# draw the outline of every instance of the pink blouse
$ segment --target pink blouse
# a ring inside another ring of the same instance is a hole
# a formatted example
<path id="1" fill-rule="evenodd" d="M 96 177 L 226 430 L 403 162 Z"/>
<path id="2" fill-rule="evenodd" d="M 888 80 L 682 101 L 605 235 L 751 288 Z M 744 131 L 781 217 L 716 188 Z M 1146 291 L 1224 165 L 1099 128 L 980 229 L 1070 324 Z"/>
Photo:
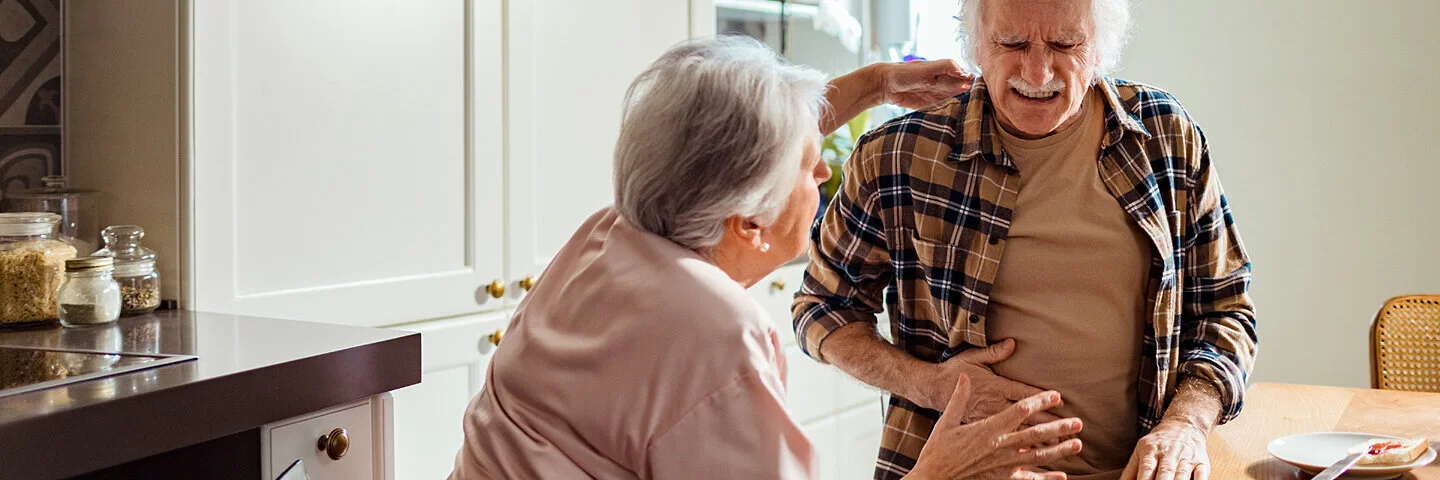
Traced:
<path id="1" fill-rule="evenodd" d="M 817 470 L 813 448 L 785 409 L 784 358 L 777 333 L 760 307 L 727 274 L 686 248 L 632 226 L 610 207 L 592 215 L 563 248 L 519 308 L 489 366 L 484 389 L 471 401 L 464 419 L 465 443 L 458 455 L 450 479 L 693 478 L 812 478 Z"/>

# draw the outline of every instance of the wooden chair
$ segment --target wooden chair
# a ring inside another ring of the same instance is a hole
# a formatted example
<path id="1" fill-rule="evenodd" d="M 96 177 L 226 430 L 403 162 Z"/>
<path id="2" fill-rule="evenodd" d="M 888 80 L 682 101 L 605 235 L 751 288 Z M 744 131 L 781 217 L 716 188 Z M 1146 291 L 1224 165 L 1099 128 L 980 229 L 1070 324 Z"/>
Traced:
<path id="1" fill-rule="evenodd" d="M 1372 388 L 1427 392 L 1440 392 L 1440 294 L 1426 295 L 1409 295 L 1392 298 L 1383 305 L 1377 314 L 1371 330 Z"/>

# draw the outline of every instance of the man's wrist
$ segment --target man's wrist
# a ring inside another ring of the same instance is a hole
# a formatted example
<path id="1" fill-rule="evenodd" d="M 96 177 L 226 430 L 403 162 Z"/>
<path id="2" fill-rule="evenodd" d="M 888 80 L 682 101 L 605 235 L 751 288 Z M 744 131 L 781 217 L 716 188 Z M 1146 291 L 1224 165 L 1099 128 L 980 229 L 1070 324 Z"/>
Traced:
<path id="1" fill-rule="evenodd" d="M 1174 399 L 1157 429 L 1161 427 L 1186 427 L 1193 428 L 1202 434 L 1208 434 L 1218 423 L 1223 409 L 1218 388 L 1204 380 L 1192 377 L 1188 377 L 1181 380 Z"/>
<path id="2" fill-rule="evenodd" d="M 923 386 L 932 384 L 935 380 L 932 380 L 936 364 L 919 360 L 906 354 L 901 363 L 901 379 L 895 392 L 900 396 L 913 402 L 919 401 L 924 395 Z"/>

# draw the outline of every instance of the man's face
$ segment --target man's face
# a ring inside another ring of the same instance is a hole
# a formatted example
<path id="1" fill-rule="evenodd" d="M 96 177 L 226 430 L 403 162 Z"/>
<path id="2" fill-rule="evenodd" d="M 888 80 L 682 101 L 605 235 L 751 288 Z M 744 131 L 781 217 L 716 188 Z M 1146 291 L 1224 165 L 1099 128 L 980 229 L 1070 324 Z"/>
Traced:
<path id="1" fill-rule="evenodd" d="M 1099 61 L 1093 40 L 1094 24 L 1091 14 L 1091 0 L 983 0 L 977 57 L 1002 125 L 1013 134 L 1029 138 L 1044 137 L 1076 120 Z"/>

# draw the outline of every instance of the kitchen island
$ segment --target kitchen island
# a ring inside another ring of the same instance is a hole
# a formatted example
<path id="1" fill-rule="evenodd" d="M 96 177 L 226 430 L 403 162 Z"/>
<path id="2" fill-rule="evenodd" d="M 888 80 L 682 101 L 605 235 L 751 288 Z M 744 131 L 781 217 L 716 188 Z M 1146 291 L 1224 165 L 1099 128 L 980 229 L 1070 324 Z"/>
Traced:
<path id="1" fill-rule="evenodd" d="M 0 332 L 0 368 L 10 388 L 36 364 L 32 349 L 44 349 L 42 358 L 64 358 L 35 371 L 49 381 L 36 390 L 13 394 L 14 388 L 0 391 L 0 477 L 11 479 L 52 478 L 274 478 L 296 460 L 303 460 L 313 478 L 393 478 L 389 392 L 421 381 L 421 350 L 419 333 L 186 311 L 166 311 L 121 319 L 117 324 L 79 329 L 58 327 Z M 63 384 L 66 367 L 77 373 L 106 368 L 132 363 L 138 358 L 174 363 Z M 115 356 L 89 356 L 76 366 L 78 355 L 59 350 L 131 354 Z"/>

